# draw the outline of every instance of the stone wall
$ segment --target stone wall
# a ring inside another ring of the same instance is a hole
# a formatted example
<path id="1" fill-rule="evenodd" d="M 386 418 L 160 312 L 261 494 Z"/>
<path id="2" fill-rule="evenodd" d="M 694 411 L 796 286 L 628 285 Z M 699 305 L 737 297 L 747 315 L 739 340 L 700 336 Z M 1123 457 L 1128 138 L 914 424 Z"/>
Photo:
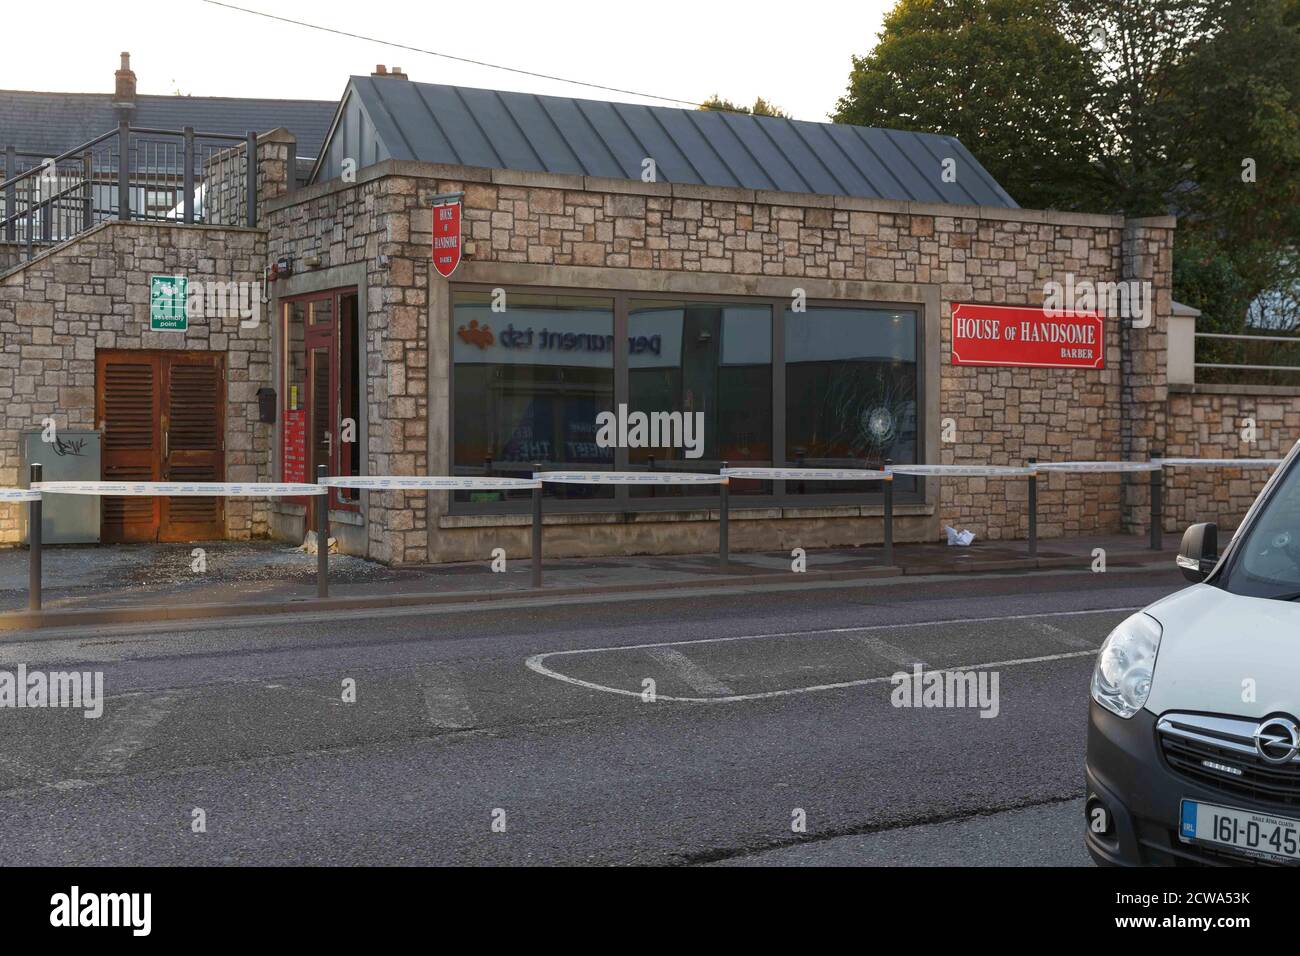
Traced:
<path id="1" fill-rule="evenodd" d="M 187 332 L 149 332 L 150 275 L 186 274 L 192 282 L 259 282 L 265 259 L 265 234 L 259 230 L 109 221 L 0 280 L 0 486 L 19 485 L 20 431 L 40 428 L 43 418 L 52 417 L 60 429 L 95 429 L 95 350 L 125 348 L 220 351 L 226 355 L 227 393 L 225 461 L 227 481 L 269 480 L 271 426 L 259 424 L 255 390 L 271 380 L 270 326 L 265 315 L 255 328 L 242 328 L 240 315 L 190 320 Z M 238 539 L 266 534 L 266 503 L 257 499 L 229 499 L 225 510 L 228 536 Z M 12 507 L 0 507 L 0 544 L 14 543 L 21 537 L 20 513 Z"/>
<path id="2" fill-rule="evenodd" d="M 858 299 L 878 289 L 885 300 L 914 303 L 927 309 L 928 356 L 939 386 L 926 407 L 928 433 L 938 435 L 944 418 L 953 418 L 955 441 L 935 447 L 930 461 L 1017 464 L 1027 459 L 1119 459 L 1127 446 L 1121 392 L 1158 404 L 1161 372 L 1144 356 L 1129 373 L 1120 359 L 1121 320 L 1106 323 L 1107 368 L 1097 370 L 956 367 L 948 364 L 951 303 L 1040 304 L 1048 280 L 1148 278 L 1157 285 L 1158 314 L 1154 329 L 1130 341 L 1156 357 L 1167 309 L 1172 219 L 1130 223 L 1114 217 L 910 203 L 508 172 L 390 161 L 361 171 L 356 183 L 329 182 L 268 204 L 269 255 L 320 256 L 320 269 L 366 262 L 370 425 L 367 469 L 372 473 L 445 473 L 449 466 L 446 410 L 449 391 L 447 282 L 429 273 L 431 194 L 464 191 L 466 262 L 456 281 L 780 296 L 806 286 L 810 298 Z M 509 528 L 510 519 L 446 516 L 446 495 L 428 496 L 434 510 L 426 514 L 423 494 L 371 495 L 371 555 L 384 560 L 425 560 L 435 533 L 434 556 L 458 553 L 457 536 L 478 541 L 483 528 Z M 902 534 L 931 538 L 944 522 L 968 527 L 982 538 L 1022 537 L 1027 530 L 1025 483 L 977 479 L 945 479 L 928 520 L 909 522 Z M 1120 476 L 1055 476 L 1042 484 L 1039 532 L 1045 536 L 1118 531 L 1125 523 Z M 664 545 L 684 550 L 716 533 L 701 514 L 699 527 L 645 531 L 663 517 L 582 518 L 573 548 L 591 553 Z M 802 509 L 815 544 L 872 540 L 880 523 L 848 503 L 843 509 Z M 1129 429 L 1127 447 L 1136 449 L 1148 439 Z M 1139 516 L 1146 500 L 1137 490 L 1131 510 Z"/>
<path id="3" fill-rule="evenodd" d="M 428 378 L 428 276 L 432 218 L 428 204 L 421 204 L 416 181 L 406 177 L 373 178 L 341 190 L 306 190 L 272 206 L 264 222 L 271 236 L 268 252 L 272 260 L 290 254 L 299 265 L 308 254 L 321 256 L 321 270 L 360 264 L 365 270 L 368 294 L 362 304 L 365 335 L 367 474 L 427 474 Z M 368 556 L 389 563 L 408 563 L 428 560 L 427 495 L 396 492 L 369 495 L 367 511 Z M 334 281 L 326 279 L 320 288 L 331 288 Z M 276 287 L 277 302 L 284 290 Z"/>
<path id="4" fill-rule="evenodd" d="M 1198 385 L 1170 387 L 1167 420 L 1167 457 L 1236 458 L 1283 458 L 1300 438 L 1300 389 L 1274 386 Z M 1271 473 L 1267 468 L 1167 467 L 1164 479 L 1167 490 L 1163 528 L 1178 534 L 1193 522 L 1216 521 L 1222 530 L 1235 530 Z M 1253 442 L 1248 429 L 1253 422 Z"/>

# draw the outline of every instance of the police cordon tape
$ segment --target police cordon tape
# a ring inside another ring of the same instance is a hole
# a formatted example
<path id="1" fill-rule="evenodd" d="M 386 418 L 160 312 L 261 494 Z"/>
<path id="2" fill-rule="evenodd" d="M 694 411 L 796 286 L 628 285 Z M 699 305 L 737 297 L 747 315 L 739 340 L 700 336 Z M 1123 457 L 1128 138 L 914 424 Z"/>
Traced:
<path id="1" fill-rule="evenodd" d="M 355 476 L 351 477 L 327 477 L 319 483 L 327 487 L 377 491 L 408 490 L 529 490 L 541 487 L 541 482 L 534 479 L 444 476 Z"/>
<path id="2" fill-rule="evenodd" d="M 1030 466 L 1038 471 L 1072 473 L 1121 473 L 1158 471 L 1161 466 L 1156 462 L 1099 461 L 1095 462 L 1067 461 L 1065 462 L 1035 462 Z"/>
<path id="3" fill-rule="evenodd" d="M 316 483 L 138 482 L 41 481 L 41 464 L 32 463 L 30 488 L 0 488 L 0 502 L 27 502 L 29 507 L 29 610 L 41 610 L 41 512 L 43 495 L 242 497 L 295 497 L 327 495 L 331 487 L 376 491 L 529 490 L 532 494 L 532 585 L 542 587 L 543 485 L 547 483 L 602 485 L 719 485 L 719 569 L 727 570 L 729 558 L 729 483 L 731 478 L 767 481 L 881 481 L 883 493 L 883 554 L 885 566 L 893 566 L 893 476 L 942 477 L 1025 477 L 1029 479 L 1029 558 L 1037 555 L 1037 480 L 1039 473 L 1151 473 L 1151 547 L 1159 551 L 1163 518 L 1161 473 L 1165 467 L 1277 467 L 1285 458 L 1157 458 L 1147 462 L 1095 461 L 1030 462 L 1023 466 L 947 464 L 896 464 L 887 461 L 883 469 L 752 467 L 731 468 L 724 460 L 718 474 L 687 472 L 542 471 L 536 463 L 531 478 L 480 476 L 326 476 L 324 466 L 318 466 Z M 317 593 L 320 598 L 328 597 L 329 508 L 316 506 Z"/>
<path id="4" fill-rule="evenodd" d="M 889 469 L 891 473 L 911 476 L 996 477 L 1031 476 L 1035 474 L 1034 468 L 1027 466 L 999 466 L 949 465 L 936 464 L 932 465 L 890 465 Z"/>
<path id="5" fill-rule="evenodd" d="M 890 472 L 885 470 L 855 469 L 784 468 L 748 467 L 732 468 L 722 468 L 720 474 L 729 478 L 738 478 L 777 481 L 787 480 L 834 481 L 875 480 L 883 481 L 890 479 Z"/>
<path id="6" fill-rule="evenodd" d="M 289 497 L 327 494 L 326 488 L 319 484 L 293 483 L 159 482 L 114 482 L 42 481 L 33 483 L 31 487 L 47 494 L 58 494 L 119 497 L 144 496 L 193 497 Z"/>
<path id="7" fill-rule="evenodd" d="M 1213 458 L 1155 458 L 1152 463 L 1165 467 L 1170 466 L 1195 465 L 1241 467 L 1275 467 L 1281 464 L 1285 459 L 1281 458 L 1269 459 Z"/>
<path id="8" fill-rule="evenodd" d="M 15 488 L 0 488 L 0 502 L 7 501 L 22 502 L 41 501 L 41 492 L 38 490 Z"/>
<path id="9" fill-rule="evenodd" d="M 719 474 L 680 472 L 535 472 L 533 478 L 450 476 L 328 476 L 316 483 L 216 482 L 116 482 L 40 481 L 27 488 L 0 488 L 0 501 L 38 501 L 41 493 L 110 496 L 293 497 L 325 494 L 324 487 L 368 490 L 531 490 L 545 483 L 594 484 L 720 484 L 726 478 L 778 481 L 884 481 L 892 475 L 943 477 L 1001 477 L 1030 476 L 1037 472 L 1090 473 L 1148 472 L 1174 466 L 1277 467 L 1284 458 L 1169 458 L 1140 462 L 1106 461 L 1035 462 L 1024 466 L 941 464 L 892 464 L 883 469 L 847 469 L 752 467 L 722 468 Z"/>
<path id="10" fill-rule="evenodd" d="M 587 472 L 534 472 L 534 478 L 542 483 L 607 485 L 656 484 L 702 484 L 709 485 L 726 483 L 726 476 L 719 474 L 676 472 L 612 472 L 589 471 Z"/>

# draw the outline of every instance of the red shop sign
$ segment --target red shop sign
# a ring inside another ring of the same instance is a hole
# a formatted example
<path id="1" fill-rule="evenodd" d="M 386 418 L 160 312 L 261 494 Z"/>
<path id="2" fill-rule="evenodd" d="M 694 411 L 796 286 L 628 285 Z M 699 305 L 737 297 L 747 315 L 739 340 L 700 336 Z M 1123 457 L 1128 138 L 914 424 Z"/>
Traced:
<path id="1" fill-rule="evenodd" d="M 460 264 L 462 253 L 461 227 L 462 193 L 434 195 L 433 200 L 433 224 L 432 257 L 435 269 L 445 278 L 449 278 Z"/>
<path id="2" fill-rule="evenodd" d="M 1103 316 L 1097 312 L 1067 311 L 1049 312 L 1040 307 L 1016 307 L 973 304 L 952 304 L 951 361 L 953 365 L 1043 367 L 1104 369 L 1104 331 Z"/>

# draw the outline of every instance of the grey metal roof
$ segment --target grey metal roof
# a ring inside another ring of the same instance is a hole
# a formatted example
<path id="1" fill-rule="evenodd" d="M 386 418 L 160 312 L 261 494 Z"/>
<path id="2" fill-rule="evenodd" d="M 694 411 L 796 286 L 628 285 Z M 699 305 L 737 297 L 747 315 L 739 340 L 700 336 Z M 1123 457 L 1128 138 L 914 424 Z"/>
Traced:
<path id="1" fill-rule="evenodd" d="M 180 96 L 138 95 L 130 120 L 133 126 L 179 130 L 188 125 L 205 132 L 240 134 L 283 127 L 296 134 L 298 156 L 317 157 L 336 110 L 336 101 Z M 118 127 L 118 113 L 113 104 L 113 94 L 91 94 L 0 90 L 0 146 L 13 145 L 21 150 L 57 155 Z"/>
<path id="2" fill-rule="evenodd" d="M 387 158 L 504 169 L 640 179 L 643 158 L 654 158 L 659 181 L 928 202 L 1017 207 L 1016 203 L 955 137 L 733 113 L 648 106 L 421 83 L 394 77 L 352 76 L 314 174 L 317 180 L 333 178 L 343 157 L 352 157 L 362 166 Z M 940 174 L 943 159 L 956 159 L 956 182 L 944 183 Z"/>

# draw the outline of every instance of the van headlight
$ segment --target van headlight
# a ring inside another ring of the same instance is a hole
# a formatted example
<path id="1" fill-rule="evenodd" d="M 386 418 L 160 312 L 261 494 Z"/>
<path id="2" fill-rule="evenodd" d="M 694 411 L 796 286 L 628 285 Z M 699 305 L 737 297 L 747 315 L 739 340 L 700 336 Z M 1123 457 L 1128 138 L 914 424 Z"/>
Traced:
<path id="1" fill-rule="evenodd" d="M 1094 700 L 1122 718 L 1128 719 L 1144 706 L 1149 696 L 1157 654 L 1162 633 L 1161 625 L 1153 618 L 1143 613 L 1137 613 L 1128 618 L 1113 630 L 1101 647 L 1092 679 L 1091 692 Z"/>

